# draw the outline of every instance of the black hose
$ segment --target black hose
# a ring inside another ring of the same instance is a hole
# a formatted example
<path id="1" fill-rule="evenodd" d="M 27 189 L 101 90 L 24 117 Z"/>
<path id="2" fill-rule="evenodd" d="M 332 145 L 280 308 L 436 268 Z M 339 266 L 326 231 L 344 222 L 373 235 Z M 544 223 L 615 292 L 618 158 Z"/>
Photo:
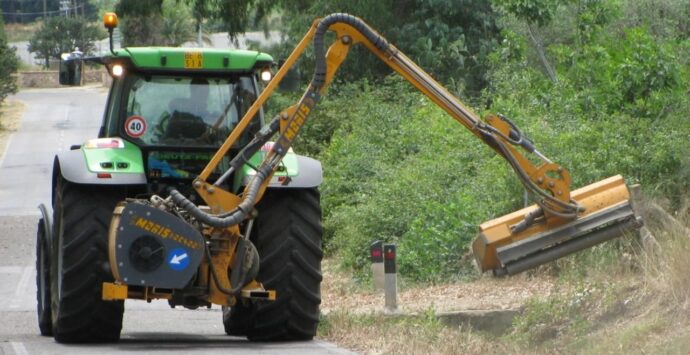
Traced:
<path id="1" fill-rule="evenodd" d="M 311 83 L 315 88 L 320 88 L 324 85 L 327 71 L 326 56 L 324 41 L 325 34 L 331 25 L 338 23 L 344 23 L 353 27 L 374 45 L 378 49 L 385 53 L 389 52 L 391 47 L 387 41 L 363 21 L 355 16 L 343 13 L 334 13 L 323 18 L 317 27 L 314 37 L 315 69 L 314 75 Z"/>
<path id="2" fill-rule="evenodd" d="M 228 289 L 224 288 L 220 282 L 216 269 L 212 262 L 212 259 L 208 245 L 206 245 L 205 248 L 206 255 L 209 263 L 209 266 L 212 276 L 217 288 L 223 293 L 236 296 L 241 290 L 246 280 L 243 279 L 241 283 L 240 281 L 234 288 Z"/>
<path id="3" fill-rule="evenodd" d="M 247 215 L 253 208 L 260 187 L 266 178 L 270 174 L 273 169 L 272 164 L 263 164 L 256 172 L 256 174 L 247 187 L 246 191 L 241 203 L 237 207 L 237 208 L 221 217 L 204 212 L 182 194 L 175 189 L 170 189 L 169 194 L 175 204 L 187 211 L 195 218 L 199 221 L 213 227 L 219 228 L 223 228 L 241 223 L 245 219 Z"/>
<path id="4" fill-rule="evenodd" d="M 236 171 L 243 165 L 258 151 L 262 148 L 265 144 L 280 128 L 280 117 L 276 116 L 271 122 L 263 127 L 247 145 L 243 147 L 239 153 L 230 161 L 229 166 Z"/>
<path id="5" fill-rule="evenodd" d="M 562 218 L 572 219 L 576 217 L 581 208 L 575 201 L 563 202 L 548 194 L 532 182 L 515 158 L 499 139 L 493 135 L 499 135 L 510 143 L 523 146 L 528 151 L 532 153 L 535 149 L 531 141 L 523 137 L 517 126 L 507 118 L 499 116 L 511 126 L 511 135 L 507 136 L 490 126 L 484 128 L 487 138 L 497 146 L 500 152 L 517 173 L 524 187 L 544 200 L 536 202 L 542 209 Z M 378 49 L 392 57 L 396 55 L 394 48 L 380 35 L 359 18 L 348 14 L 336 13 L 325 17 L 318 25 L 314 36 L 315 70 L 311 85 L 318 90 L 324 85 L 327 71 L 327 67 L 324 42 L 324 37 L 330 26 L 336 23 L 344 23 L 353 27 L 358 31 Z M 535 215 L 527 221 L 518 227 L 523 230 L 533 222 Z"/>

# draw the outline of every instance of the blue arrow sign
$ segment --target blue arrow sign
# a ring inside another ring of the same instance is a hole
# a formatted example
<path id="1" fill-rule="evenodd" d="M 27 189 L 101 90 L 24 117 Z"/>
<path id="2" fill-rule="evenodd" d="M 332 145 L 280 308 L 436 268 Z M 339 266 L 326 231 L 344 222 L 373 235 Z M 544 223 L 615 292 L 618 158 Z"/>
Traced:
<path id="1" fill-rule="evenodd" d="M 175 248 L 168 254 L 167 262 L 171 269 L 178 271 L 181 271 L 187 268 L 189 264 L 190 258 L 187 252 L 184 248 Z"/>

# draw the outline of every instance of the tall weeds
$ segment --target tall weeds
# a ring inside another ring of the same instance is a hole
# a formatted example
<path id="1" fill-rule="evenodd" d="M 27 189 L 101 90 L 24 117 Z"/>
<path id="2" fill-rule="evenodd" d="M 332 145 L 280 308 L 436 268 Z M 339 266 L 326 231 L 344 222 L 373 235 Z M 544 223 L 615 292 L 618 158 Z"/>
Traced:
<path id="1" fill-rule="evenodd" d="M 687 198 L 677 213 L 669 214 L 664 211 L 660 204 L 654 201 L 646 201 L 637 206 L 645 221 L 645 227 L 653 237 L 654 242 L 647 242 L 645 250 L 639 254 L 640 265 L 643 271 L 645 281 L 652 291 L 656 293 L 662 302 L 672 302 L 678 309 L 686 311 L 690 309 L 690 200 Z"/>

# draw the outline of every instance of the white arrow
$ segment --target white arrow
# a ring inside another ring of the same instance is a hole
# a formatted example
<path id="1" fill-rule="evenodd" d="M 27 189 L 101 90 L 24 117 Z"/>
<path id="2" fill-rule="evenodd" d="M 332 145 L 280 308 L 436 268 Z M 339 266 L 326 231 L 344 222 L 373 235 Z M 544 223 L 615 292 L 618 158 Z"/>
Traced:
<path id="1" fill-rule="evenodd" d="M 180 255 L 173 255 L 173 257 L 171 259 L 170 264 L 180 264 L 180 261 L 188 257 L 187 253 L 184 253 Z"/>

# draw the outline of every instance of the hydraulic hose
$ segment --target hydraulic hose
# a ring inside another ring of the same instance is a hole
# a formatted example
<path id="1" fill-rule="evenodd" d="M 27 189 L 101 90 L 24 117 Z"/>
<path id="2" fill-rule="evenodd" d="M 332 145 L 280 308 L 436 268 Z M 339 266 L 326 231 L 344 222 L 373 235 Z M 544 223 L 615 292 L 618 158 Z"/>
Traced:
<path id="1" fill-rule="evenodd" d="M 170 189 L 169 193 L 175 204 L 187 211 L 198 220 L 213 227 L 222 228 L 238 224 L 244 220 L 247 215 L 253 208 L 260 187 L 266 178 L 272 172 L 274 165 L 272 161 L 258 168 L 254 177 L 250 182 L 247 188 L 246 193 L 240 205 L 235 209 L 220 215 L 215 215 L 209 214 L 199 209 L 196 205 L 175 189 Z M 275 117 L 270 123 L 260 130 L 252 141 L 244 147 L 240 153 L 231 161 L 231 168 L 213 185 L 218 185 L 227 178 L 228 172 L 234 171 L 262 147 L 279 129 L 279 117 Z"/>
<path id="2" fill-rule="evenodd" d="M 224 288 L 220 280 L 214 265 L 209 261 L 213 260 L 208 245 L 206 245 L 205 249 L 205 253 L 207 258 L 209 262 L 209 266 L 212 276 L 217 288 L 222 292 L 229 295 L 235 295 L 239 294 L 242 288 L 246 281 L 245 278 L 234 287 L 230 289 Z"/>
<path id="3" fill-rule="evenodd" d="M 324 37 L 330 26 L 336 23 L 343 23 L 351 26 L 355 28 L 377 48 L 383 52 L 391 55 L 396 53 L 391 53 L 391 46 L 383 37 L 379 35 L 361 19 L 351 15 L 343 13 L 336 13 L 327 16 L 321 20 L 317 27 L 314 37 L 315 70 L 311 85 L 317 88 L 321 88 L 325 82 L 327 69 L 326 58 L 326 53 L 324 45 Z"/>
<path id="4" fill-rule="evenodd" d="M 488 144 L 497 148 L 498 152 L 506 159 L 518 176 L 526 189 L 542 199 L 536 202 L 543 210 L 562 218 L 574 219 L 582 208 L 573 200 L 566 202 L 558 200 L 532 182 L 517 160 L 507 148 L 504 142 L 523 146 L 528 152 L 537 152 L 531 141 L 523 137 L 518 128 L 509 120 L 501 116 L 512 128 L 508 136 L 482 121 L 432 78 L 359 18 L 348 14 L 336 13 L 323 18 L 317 26 L 314 36 L 315 69 L 311 84 L 298 104 L 296 112 L 287 122 L 287 129 L 279 137 L 271 150 L 273 157 L 271 161 L 266 161 L 257 169 L 256 174 L 247 187 L 241 203 L 236 209 L 221 215 L 212 215 L 204 212 L 176 190 L 171 190 L 170 195 L 175 203 L 189 212 L 200 221 L 214 227 L 226 227 L 240 223 L 252 209 L 261 186 L 287 152 L 295 136 L 320 98 L 319 94 L 326 82 L 327 70 L 326 53 L 324 44 L 325 34 L 333 24 L 340 23 L 347 24 L 355 29 L 388 58 L 428 91 L 436 98 L 445 104 L 452 113 L 469 128 L 481 132 L 482 139 Z M 256 137 L 242 152 L 242 157 L 261 147 Z M 271 130 L 262 135 L 261 140 L 270 138 L 278 129 L 278 120 L 273 120 Z M 233 162 L 241 165 L 244 160 L 240 157 L 236 157 Z M 529 225 L 535 218 L 529 218 L 524 224 Z M 519 228 L 527 227 L 520 224 Z"/>
<path id="5" fill-rule="evenodd" d="M 254 177 L 250 182 L 247 187 L 241 203 L 234 210 L 227 213 L 221 217 L 204 212 L 182 194 L 175 189 L 170 189 L 169 194 L 175 204 L 189 212 L 195 218 L 199 221 L 213 227 L 224 228 L 241 223 L 253 208 L 260 188 L 265 179 L 273 170 L 273 162 L 266 164 L 262 164 L 258 169 Z"/>
<path id="6" fill-rule="evenodd" d="M 343 23 L 351 26 L 358 31 L 378 49 L 410 75 L 439 99 L 445 102 L 452 111 L 467 121 L 469 125 L 482 132 L 487 142 L 496 146 L 502 156 L 506 159 L 518 176 L 526 189 L 542 199 L 536 202 L 542 209 L 558 217 L 569 219 L 576 218 L 581 208 L 575 201 L 564 202 L 555 198 L 534 184 L 524 170 L 497 136 L 510 143 L 524 147 L 529 152 L 536 152 L 535 148 L 531 141 L 523 137 L 517 126 L 506 117 L 498 116 L 512 127 L 509 137 L 493 127 L 484 123 L 469 112 L 451 95 L 425 73 L 413 65 L 408 58 L 401 54 L 381 36 L 359 18 L 348 14 L 337 13 L 325 17 L 318 25 L 314 36 L 315 72 L 311 84 L 316 90 L 320 89 L 325 83 L 327 68 L 324 40 L 325 34 L 332 25 L 338 23 Z M 518 228 L 524 229 L 527 225 L 531 224 L 536 216 L 529 219 Z"/>

